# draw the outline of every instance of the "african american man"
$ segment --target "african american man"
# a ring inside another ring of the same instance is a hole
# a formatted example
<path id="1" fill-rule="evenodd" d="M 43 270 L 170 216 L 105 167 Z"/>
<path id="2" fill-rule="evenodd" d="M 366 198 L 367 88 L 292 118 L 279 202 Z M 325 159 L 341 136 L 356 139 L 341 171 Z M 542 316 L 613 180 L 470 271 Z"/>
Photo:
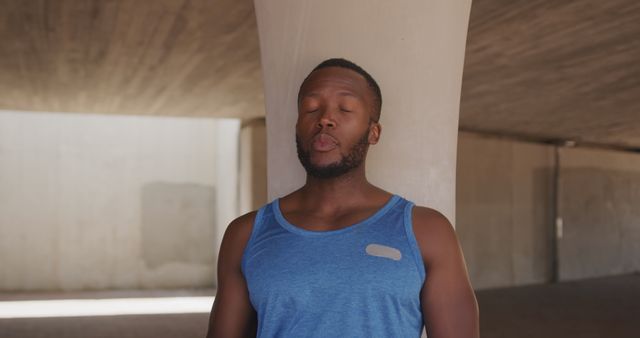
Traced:
<path id="1" fill-rule="evenodd" d="M 320 63 L 306 78 L 299 88 L 296 139 L 298 157 L 307 174 L 305 185 L 295 191 L 233 221 L 227 229 L 221 245 L 218 267 L 218 288 L 210 319 L 208 338 L 265 337 L 366 337 L 419 338 L 424 326 L 429 338 L 479 338 L 477 302 L 469 281 L 463 256 L 454 229 L 445 217 L 433 209 L 417 206 L 405 199 L 373 185 L 366 178 L 365 165 L 368 148 L 379 141 L 381 133 L 380 115 L 382 98 L 377 82 L 359 66 L 345 59 L 330 59 Z"/>

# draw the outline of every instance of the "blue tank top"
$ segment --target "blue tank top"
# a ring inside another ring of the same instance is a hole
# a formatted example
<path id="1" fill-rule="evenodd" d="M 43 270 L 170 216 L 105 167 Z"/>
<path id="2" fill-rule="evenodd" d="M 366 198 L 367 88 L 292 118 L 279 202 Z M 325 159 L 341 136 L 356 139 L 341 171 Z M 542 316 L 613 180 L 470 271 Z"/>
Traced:
<path id="1" fill-rule="evenodd" d="M 311 231 L 300 228 L 288 222 L 281 213 L 278 199 L 264 206 L 257 213 L 252 232 L 244 253 L 241 265 L 248 287 L 250 300 L 258 316 L 258 338 L 283 337 L 287 338 L 308 337 L 420 337 L 423 326 L 420 298 L 420 293 L 425 277 L 423 261 L 414 236 L 411 221 L 412 203 L 394 194 L 391 199 L 373 215 L 361 222 L 335 231 Z"/>

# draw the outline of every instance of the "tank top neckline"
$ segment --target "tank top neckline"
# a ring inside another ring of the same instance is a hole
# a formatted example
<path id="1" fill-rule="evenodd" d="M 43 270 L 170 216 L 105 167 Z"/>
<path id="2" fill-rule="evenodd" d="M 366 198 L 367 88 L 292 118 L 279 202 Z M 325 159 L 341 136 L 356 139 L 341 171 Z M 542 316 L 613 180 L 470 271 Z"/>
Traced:
<path id="1" fill-rule="evenodd" d="M 361 221 L 351 225 L 335 230 L 320 231 L 308 230 L 299 227 L 286 220 L 283 215 L 280 208 L 280 198 L 275 199 L 272 204 L 272 209 L 275 217 L 279 225 L 280 225 L 285 229 L 292 233 L 304 236 L 312 236 L 316 237 L 321 236 L 325 236 L 341 234 L 352 231 L 375 221 L 381 217 L 400 200 L 400 196 L 393 194 L 385 204 L 372 215 Z"/>

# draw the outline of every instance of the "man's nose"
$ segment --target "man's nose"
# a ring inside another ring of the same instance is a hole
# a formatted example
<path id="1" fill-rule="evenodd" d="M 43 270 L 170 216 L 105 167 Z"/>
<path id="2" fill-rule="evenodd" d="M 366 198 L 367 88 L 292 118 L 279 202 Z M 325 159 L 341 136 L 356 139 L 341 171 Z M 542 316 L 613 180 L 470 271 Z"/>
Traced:
<path id="1" fill-rule="evenodd" d="M 318 126 L 320 129 L 327 128 L 332 128 L 336 126 L 336 121 L 335 121 L 333 112 L 329 109 L 323 109 L 323 110 L 318 121 Z"/>

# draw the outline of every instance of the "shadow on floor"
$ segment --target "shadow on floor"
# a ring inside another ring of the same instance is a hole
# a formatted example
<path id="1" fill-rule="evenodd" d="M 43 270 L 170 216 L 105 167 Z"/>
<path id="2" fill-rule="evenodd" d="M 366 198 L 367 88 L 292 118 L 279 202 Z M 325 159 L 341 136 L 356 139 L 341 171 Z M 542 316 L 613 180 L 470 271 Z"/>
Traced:
<path id="1" fill-rule="evenodd" d="M 602 278 L 573 282 L 479 291 L 477 295 L 480 311 L 481 338 L 566 338 L 570 337 L 589 338 L 640 338 L 640 275 L 623 276 Z"/>

